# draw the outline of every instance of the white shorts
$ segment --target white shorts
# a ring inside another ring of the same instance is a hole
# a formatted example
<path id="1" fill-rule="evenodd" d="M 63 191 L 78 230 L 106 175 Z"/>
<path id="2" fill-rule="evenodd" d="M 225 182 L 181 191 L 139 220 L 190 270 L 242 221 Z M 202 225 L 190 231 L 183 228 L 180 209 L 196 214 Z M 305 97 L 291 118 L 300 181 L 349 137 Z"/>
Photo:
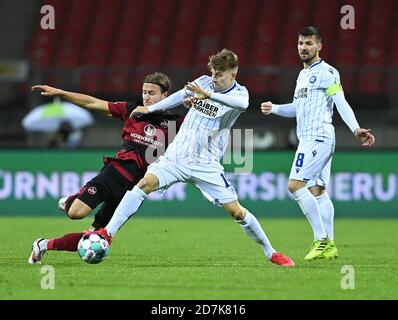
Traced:
<path id="1" fill-rule="evenodd" d="M 159 181 L 159 189 L 166 189 L 176 182 L 187 182 L 191 183 L 197 187 L 207 199 L 217 205 L 225 204 L 237 200 L 237 195 L 232 185 L 227 179 L 221 164 L 217 163 L 204 164 L 198 163 L 194 163 L 182 160 L 172 161 L 168 158 L 164 156 L 160 156 L 158 160 L 148 166 L 147 172 L 156 176 Z"/>
<path id="2" fill-rule="evenodd" d="M 336 146 L 320 142 L 315 142 L 303 141 L 299 143 L 292 166 L 289 179 L 303 181 L 307 182 L 307 187 L 311 187 L 315 185 L 326 187 L 328 183 L 330 176 L 332 157 L 335 147 Z"/>

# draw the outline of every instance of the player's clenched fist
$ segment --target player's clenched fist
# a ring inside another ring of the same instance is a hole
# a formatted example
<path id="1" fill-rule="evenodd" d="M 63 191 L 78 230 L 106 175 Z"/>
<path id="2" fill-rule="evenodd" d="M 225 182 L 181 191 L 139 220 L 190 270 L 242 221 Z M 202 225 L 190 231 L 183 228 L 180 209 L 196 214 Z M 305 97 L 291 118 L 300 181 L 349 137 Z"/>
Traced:
<path id="1" fill-rule="evenodd" d="M 357 138 L 361 140 L 362 146 L 367 147 L 371 147 L 375 142 L 375 136 L 369 132 L 372 131 L 369 129 L 357 128 L 354 133 Z"/>
<path id="2" fill-rule="evenodd" d="M 269 100 L 268 102 L 263 102 L 261 105 L 261 110 L 263 114 L 267 115 L 271 113 L 272 111 L 272 104 Z"/>

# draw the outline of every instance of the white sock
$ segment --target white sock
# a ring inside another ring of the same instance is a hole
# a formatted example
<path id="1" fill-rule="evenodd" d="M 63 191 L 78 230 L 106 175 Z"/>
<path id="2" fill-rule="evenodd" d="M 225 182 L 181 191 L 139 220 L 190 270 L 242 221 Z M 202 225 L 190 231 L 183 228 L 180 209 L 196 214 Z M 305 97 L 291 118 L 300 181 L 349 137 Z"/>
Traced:
<path id="1" fill-rule="evenodd" d="M 247 210 L 246 209 L 246 214 L 243 220 L 235 221 L 240 224 L 242 228 L 246 233 L 248 235 L 255 241 L 261 245 L 266 256 L 270 259 L 272 255 L 276 250 L 272 246 L 270 242 L 256 217 Z"/>
<path id="2" fill-rule="evenodd" d="M 307 218 L 312 228 L 314 235 L 314 240 L 321 240 L 326 238 L 326 233 L 322 221 L 320 213 L 320 209 L 318 203 L 316 199 L 306 187 L 304 187 L 293 193 L 295 199 L 298 203 L 302 211 Z"/>
<path id="3" fill-rule="evenodd" d="M 333 223 L 334 219 L 334 206 L 327 192 L 325 192 L 320 196 L 316 198 L 319 206 L 320 208 L 321 217 L 324 227 L 326 233 L 330 240 L 334 240 L 334 227 Z"/>
<path id="4" fill-rule="evenodd" d="M 114 214 L 110 221 L 105 228 L 110 236 L 114 236 L 121 227 L 139 208 L 147 196 L 147 194 L 141 190 L 138 186 L 134 186 L 134 187 L 131 191 L 127 191 L 116 209 Z"/>
<path id="5" fill-rule="evenodd" d="M 47 248 L 48 243 L 48 239 L 44 239 L 40 241 L 38 245 L 41 250 L 48 250 L 48 246 Z"/>

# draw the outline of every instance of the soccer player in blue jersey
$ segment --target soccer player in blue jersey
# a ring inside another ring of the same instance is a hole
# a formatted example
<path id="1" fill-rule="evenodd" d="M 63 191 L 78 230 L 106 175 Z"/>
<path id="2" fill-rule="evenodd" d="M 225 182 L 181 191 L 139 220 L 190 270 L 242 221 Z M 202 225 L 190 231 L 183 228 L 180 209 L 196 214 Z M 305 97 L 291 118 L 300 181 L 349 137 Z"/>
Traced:
<path id="1" fill-rule="evenodd" d="M 238 56 L 230 50 L 224 49 L 210 57 L 208 66 L 212 76 L 205 75 L 189 83 L 184 88 L 165 99 L 151 106 L 139 106 L 132 112 L 139 115 L 174 108 L 188 98 L 192 98 L 192 105 L 179 131 L 174 140 L 169 146 L 165 154 L 149 166 L 146 174 L 131 191 L 127 192 L 105 229 L 100 229 L 98 233 L 105 235 L 110 240 L 124 223 L 137 211 L 149 193 L 158 189 L 165 189 L 177 182 L 190 182 L 200 189 L 207 198 L 217 204 L 221 205 L 253 240 L 260 244 L 266 257 L 273 263 L 284 266 L 293 266 L 294 262 L 289 257 L 277 252 L 272 246 L 256 217 L 239 204 L 235 190 L 226 177 L 220 160 L 224 153 L 228 143 L 229 131 L 241 113 L 245 111 L 249 104 L 249 95 L 247 89 L 234 81 L 238 71 Z"/>
<path id="2" fill-rule="evenodd" d="M 370 133 L 370 129 L 364 129 L 359 126 L 353 111 L 345 98 L 338 71 L 319 57 L 319 53 L 322 48 L 321 35 L 316 27 L 306 27 L 298 32 L 298 53 L 304 66 L 298 77 L 293 102 L 281 105 L 274 104 L 269 101 L 261 104 L 261 111 L 266 115 L 271 113 L 286 117 L 295 117 L 297 121 L 297 134 L 299 142 L 289 177 L 288 187 L 312 227 L 314 239 L 311 249 L 305 257 L 308 261 L 321 258 L 332 259 L 338 257 L 338 251 L 334 241 L 334 231 L 333 227 L 334 213 L 334 207 L 325 189 L 329 181 L 332 157 L 335 149 L 335 135 L 332 120 L 333 108 L 335 104 L 343 120 L 354 134 L 361 141 L 362 146 L 369 147 L 375 143 L 375 137 Z"/>

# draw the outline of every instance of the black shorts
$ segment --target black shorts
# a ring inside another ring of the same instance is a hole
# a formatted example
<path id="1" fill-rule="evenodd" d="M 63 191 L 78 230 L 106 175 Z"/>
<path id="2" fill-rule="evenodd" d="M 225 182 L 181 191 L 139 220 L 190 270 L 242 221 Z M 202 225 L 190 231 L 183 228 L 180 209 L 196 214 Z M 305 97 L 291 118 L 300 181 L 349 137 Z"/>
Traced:
<path id="1" fill-rule="evenodd" d="M 80 191 L 77 196 L 77 198 L 86 204 L 92 209 L 96 208 L 100 203 L 104 202 L 104 203 L 96 215 L 95 221 L 103 227 L 109 222 L 116 208 L 127 191 L 131 190 L 143 175 L 137 167 L 134 173 L 135 182 L 128 181 L 111 163 L 104 166 L 99 174 L 87 183 Z"/>

